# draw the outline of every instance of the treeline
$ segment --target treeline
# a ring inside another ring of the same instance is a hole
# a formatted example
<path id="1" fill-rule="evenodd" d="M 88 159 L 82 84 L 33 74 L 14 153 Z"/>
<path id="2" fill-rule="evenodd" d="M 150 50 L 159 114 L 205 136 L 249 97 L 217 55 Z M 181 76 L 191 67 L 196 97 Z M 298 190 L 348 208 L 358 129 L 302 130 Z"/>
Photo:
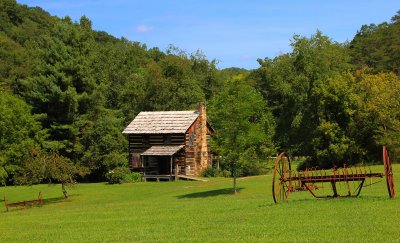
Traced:
<path id="1" fill-rule="evenodd" d="M 293 52 L 270 59 L 259 60 L 260 67 L 250 71 L 236 68 L 217 70 L 216 61 L 207 59 L 201 52 L 187 53 L 173 46 L 164 51 L 122 38 L 118 39 L 102 31 L 94 31 L 90 20 L 84 16 L 76 23 L 68 17 L 56 18 L 41 9 L 18 4 L 13 0 L 0 0 L 0 182 L 9 184 L 29 178 L 40 171 L 42 178 L 53 178 L 41 166 L 32 167 L 35 161 L 49 159 L 68 166 L 71 176 L 79 176 L 79 180 L 92 181 L 103 180 L 108 171 L 127 165 L 127 141 L 120 131 L 141 111 L 195 109 L 197 101 L 207 102 L 210 122 L 217 131 L 212 148 L 221 160 L 221 167 L 230 168 L 233 163 L 238 165 L 239 176 L 260 173 L 264 159 L 282 150 L 311 158 L 308 162 L 327 167 L 343 162 L 354 163 L 377 160 L 379 156 L 379 147 L 384 144 L 396 150 L 399 142 L 399 62 L 400 58 L 399 15 L 394 16 L 391 23 L 363 26 L 350 43 L 339 44 L 318 32 L 310 38 L 295 36 L 292 42 Z"/>

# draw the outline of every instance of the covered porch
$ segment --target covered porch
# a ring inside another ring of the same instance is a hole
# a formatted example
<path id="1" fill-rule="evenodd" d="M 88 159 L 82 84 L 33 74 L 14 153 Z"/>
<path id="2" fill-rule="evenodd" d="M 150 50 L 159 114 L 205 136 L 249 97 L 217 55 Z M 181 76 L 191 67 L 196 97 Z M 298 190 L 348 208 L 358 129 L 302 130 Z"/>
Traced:
<path id="1" fill-rule="evenodd" d="M 162 146 L 153 146 L 148 149 L 140 155 L 142 160 L 143 168 L 143 173 L 142 177 L 145 182 L 150 179 L 158 181 L 163 180 L 177 180 L 179 175 L 179 169 L 177 161 L 180 157 L 184 156 L 182 154 L 184 146 L 182 145 L 166 145 Z"/>

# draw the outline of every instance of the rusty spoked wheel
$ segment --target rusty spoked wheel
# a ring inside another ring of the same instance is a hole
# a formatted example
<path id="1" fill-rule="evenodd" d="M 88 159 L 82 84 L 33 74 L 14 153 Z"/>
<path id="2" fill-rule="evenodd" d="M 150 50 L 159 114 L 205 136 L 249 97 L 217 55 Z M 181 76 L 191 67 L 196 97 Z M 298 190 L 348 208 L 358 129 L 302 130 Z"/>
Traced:
<path id="1" fill-rule="evenodd" d="M 394 198 L 395 196 L 395 188 L 394 184 L 393 173 L 390 159 L 387 148 L 385 147 L 383 147 L 383 160 L 385 172 L 386 179 L 388 191 L 390 198 Z"/>
<path id="2" fill-rule="evenodd" d="M 278 157 L 276 161 L 273 175 L 272 184 L 272 191 L 274 202 L 277 203 L 287 200 L 290 192 L 291 190 L 291 181 L 288 181 L 288 178 L 290 178 L 291 170 L 290 160 L 288 156 L 283 152 L 278 156 Z"/>

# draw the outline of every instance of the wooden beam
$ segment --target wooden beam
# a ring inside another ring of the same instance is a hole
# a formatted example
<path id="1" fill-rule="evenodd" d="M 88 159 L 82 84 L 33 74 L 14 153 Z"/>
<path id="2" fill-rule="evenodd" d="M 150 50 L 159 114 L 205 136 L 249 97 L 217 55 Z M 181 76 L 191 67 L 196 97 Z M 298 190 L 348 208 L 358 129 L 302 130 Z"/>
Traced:
<path id="1" fill-rule="evenodd" d="M 172 176 L 172 172 L 173 168 L 172 170 L 173 162 L 173 157 L 171 154 L 170 161 L 170 176 Z"/>
<path id="2" fill-rule="evenodd" d="M 179 178 L 178 177 L 178 163 L 175 163 L 175 180 L 176 182 Z"/>

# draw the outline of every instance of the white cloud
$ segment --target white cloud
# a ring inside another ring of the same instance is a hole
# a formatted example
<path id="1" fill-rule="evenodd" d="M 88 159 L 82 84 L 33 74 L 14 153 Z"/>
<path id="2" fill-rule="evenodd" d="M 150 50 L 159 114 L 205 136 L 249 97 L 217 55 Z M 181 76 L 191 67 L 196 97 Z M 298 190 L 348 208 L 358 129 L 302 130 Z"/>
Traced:
<path id="1" fill-rule="evenodd" d="M 155 28 L 152 26 L 143 25 L 139 25 L 137 26 L 136 27 L 136 31 L 140 33 L 146 33 L 150 32 Z"/>

